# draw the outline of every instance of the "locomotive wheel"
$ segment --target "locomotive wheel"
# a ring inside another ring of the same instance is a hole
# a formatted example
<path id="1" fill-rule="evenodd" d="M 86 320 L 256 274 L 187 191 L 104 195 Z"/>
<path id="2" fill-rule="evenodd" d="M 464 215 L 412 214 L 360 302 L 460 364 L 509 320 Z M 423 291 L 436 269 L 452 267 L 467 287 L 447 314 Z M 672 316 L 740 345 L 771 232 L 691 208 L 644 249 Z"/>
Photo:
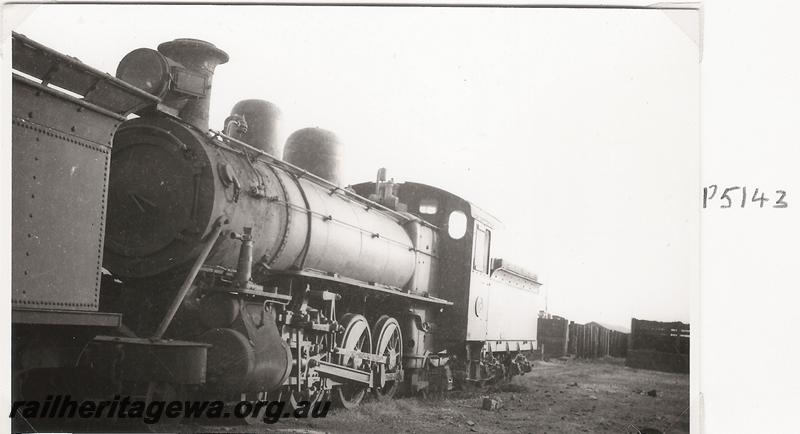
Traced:
<path id="1" fill-rule="evenodd" d="M 314 382 L 311 388 L 304 387 L 302 391 L 294 394 L 296 398 L 294 406 L 296 408 L 296 402 L 308 401 L 312 406 L 324 398 L 329 397 L 330 389 L 326 387 L 325 380 L 321 379 L 317 382 Z M 333 333 L 323 335 L 317 338 L 315 349 L 312 353 L 313 357 L 322 354 L 321 360 L 330 361 L 331 357 L 330 351 L 332 346 L 333 337 Z M 305 376 L 309 375 L 310 367 L 307 363 Z"/>
<path id="2" fill-rule="evenodd" d="M 344 325 L 344 332 L 339 341 L 339 347 L 348 350 L 372 353 L 372 342 L 370 330 L 367 320 L 362 315 L 354 314 L 347 314 L 343 316 L 341 323 Z M 352 409 L 358 406 L 363 399 L 366 393 L 367 387 L 359 384 L 344 384 L 335 388 L 332 393 L 334 401 L 339 405 L 347 409 Z M 348 367 L 360 369 L 363 363 L 363 359 L 344 354 L 340 354 L 337 361 L 340 364 Z"/>
<path id="3" fill-rule="evenodd" d="M 375 354 L 383 355 L 388 357 L 389 361 L 386 367 L 386 373 L 395 373 L 402 369 L 402 334 L 399 324 L 396 319 L 383 314 L 374 326 L 373 330 Z M 385 382 L 385 386 L 374 389 L 374 395 L 378 401 L 393 398 L 400 386 L 399 382 L 395 380 Z"/>

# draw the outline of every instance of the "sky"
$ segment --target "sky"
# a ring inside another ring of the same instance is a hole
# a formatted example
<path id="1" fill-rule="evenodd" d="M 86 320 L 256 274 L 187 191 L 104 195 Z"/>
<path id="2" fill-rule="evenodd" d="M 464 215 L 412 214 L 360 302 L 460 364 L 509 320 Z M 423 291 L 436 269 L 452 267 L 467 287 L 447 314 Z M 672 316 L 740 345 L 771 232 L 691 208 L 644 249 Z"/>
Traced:
<path id="1" fill-rule="evenodd" d="M 14 8 L 14 30 L 113 75 L 119 60 L 131 50 L 182 37 L 208 40 L 230 54 L 230 62 L 217 68 L 211 102 L 211 126 L 217 130 L 237 100 L 260 97 L 276 104 L 282 110 L 281 138 L 302 127 L 317 126 L 334 131 L 345 145 L 345 184 L 373 180 L 379 167 L 386 167 L 396 180 L 422 182 L 449 190 L 472 201 L 499 218 L 505 227 L 494 235 L 493 256 L 506 258 L 537 273 L 544 285 L 549 312 L 580 322 L 596 321 L 628 327 L 631 318 L 689 322 L 689 296 L 698 290 L 699 201 L 699 47 L 670 17 L 658 10 L 234 6 L 6 5 Z M 680 12 L 683 23 L 696 22 L 697 12 Z"/>

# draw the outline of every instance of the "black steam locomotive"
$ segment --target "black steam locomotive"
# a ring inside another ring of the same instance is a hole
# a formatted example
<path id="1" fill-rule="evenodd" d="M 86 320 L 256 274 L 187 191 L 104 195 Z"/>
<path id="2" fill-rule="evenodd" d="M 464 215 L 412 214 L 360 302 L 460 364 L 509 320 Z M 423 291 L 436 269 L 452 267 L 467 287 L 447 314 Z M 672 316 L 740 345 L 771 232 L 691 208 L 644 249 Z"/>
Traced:
<path id="1" fill-rule="evenodd" d="M 537 276 L 491 255 L 494 218 L 471 203 L 444 190 L 417 183 L 394 183 L 381 168 L 376 181 L 343 187 L 339 176 L 341 146 L 333 133 L 313 127 L 292 133 L 282 150 L 275 138 L 276 107 L 262 100 L 245 100 L 235 105 L 221 132 L 209 130 L 208 107 L 214 68 L 228 61 L 227 53 L 202 40 L 180 39 L 129 53 L 120 63 L 115 78 L 15 33 L 13 40 L 13 357 L 15 397 L 26 399 L 58 388 L 156 396 L 211 395 L 216 397 L 315 401 L 329 394 L 344 407 L 357 406 L 369 391 L 380 400 L 402 391 L 447 390 L 456 382 L 475 384 L 531 370 L 526 354 L 536 349 L 537 315 L 541 306 Z"/>

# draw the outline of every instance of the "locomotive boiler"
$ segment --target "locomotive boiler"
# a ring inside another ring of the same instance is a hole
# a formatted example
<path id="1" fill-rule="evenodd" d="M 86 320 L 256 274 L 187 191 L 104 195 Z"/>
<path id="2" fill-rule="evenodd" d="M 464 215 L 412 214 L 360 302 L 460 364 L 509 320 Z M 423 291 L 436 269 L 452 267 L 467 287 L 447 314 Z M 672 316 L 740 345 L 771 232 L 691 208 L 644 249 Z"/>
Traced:
<path id="1" fill-rule="evenodd" d="M 148 394 L 224 396 L 234 402 L 242 397 L 313 402 L 329 395 L 346 408 L 357 406 L 370 390 L 378 400 L 402 391 L 447 390 L 455 383 L 478 384 L 531 370 L 526 356 L 536 348 L 537 313 L 541 304 L 537 275 L 492 255 L 492 237 L 497 219 L 468 201 L 442 189 L 413 182 L 396 183 L 381 169 L 375 182 L 344 186 L 340 169 L 345 147 L 332 131 L 308 127 L 291 134 L 283 147 L 276 140 L 280 111 L 268 101 L 246 99 L 235 105 L 220 131 L 209 129 L 209 105 L 215 68 L 229 61 L 226 53 L 208 42 L 181 38 L 158 46 L 134 50 L 122 59 L 116 72 L 119 85 L 142 100 L 124 113 L 136 113 L 115 127 L 106 177 L 96 179 L 107 193 L 102 262 L 107 272 L 100 289 L 100 302 L 88 310 L 122 317 L 118 325 L 87 334 L 73 365 L 93 371 L 104 382 Z"/>

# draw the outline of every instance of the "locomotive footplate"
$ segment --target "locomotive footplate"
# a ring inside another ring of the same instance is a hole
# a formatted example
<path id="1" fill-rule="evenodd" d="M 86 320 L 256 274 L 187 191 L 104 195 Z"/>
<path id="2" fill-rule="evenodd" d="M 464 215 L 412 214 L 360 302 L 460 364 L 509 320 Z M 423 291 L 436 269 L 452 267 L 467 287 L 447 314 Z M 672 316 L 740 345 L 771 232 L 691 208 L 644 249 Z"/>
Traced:
<path id="1" fill-rule="evenodd" d="M 105 336 L 98 336 L 88 344 L 85 356 L 99 374 L 118 380 L 143 382 L 158 381 L 191 385 L 205 384 L 206 377 L 207 353 L 210 345 L 198 342 Z"/>
<path id="2" fill-rule="evenodd" d="M 48 309 L 24 309 L 16 307 L 12 309 L 12 323 L 17 324 L 65 325 L 74 325 L 113 328 L 118 328 L 121 324 L 121 314 L 114 313 L 87 311 L 72 311 Z"/>

